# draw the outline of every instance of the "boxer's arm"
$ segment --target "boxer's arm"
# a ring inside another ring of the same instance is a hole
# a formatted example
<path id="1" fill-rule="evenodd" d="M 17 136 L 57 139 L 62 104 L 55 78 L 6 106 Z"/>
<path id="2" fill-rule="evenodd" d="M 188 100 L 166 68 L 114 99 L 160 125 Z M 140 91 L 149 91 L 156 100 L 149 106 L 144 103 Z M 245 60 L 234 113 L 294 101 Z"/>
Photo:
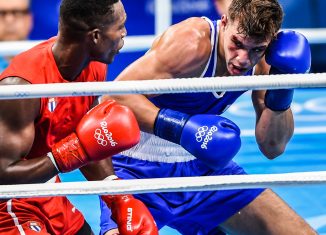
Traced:
<path id="1" fill-rule="evenodd" d="M 275 158 L 283 153 L 287 144 L 293 135 L 294 125 L 292 112 L 290 108 L 283 112 L 274 112 L 269 109 L 265 107 L 264 101 L 265 91 L 254 91 L 252 94 L 252 98 L 256 114 L 256 126 L 255 130 L 256 140 L 261 151 L 267 158 L 271 159 Z"/>
<path id="2" fill-rule="evenodd" d="M 256 115 L 256 126 L 255 130 L 256 140 L 260 149 L 265 156 L 270 159 L 273 159 L 283 153 L 285 149 L 286 145 L 292 136 L 294 128 L 292 112 L 290 108 L 285 111 L 281 112 L 275 112 L 267 108 L 264 101 L 266 91 L 252 91 L 252 100 L 254 107 Z M 256 67 L 256 74 L 263 75 L 268 75 L 269 73 L 270 67 L 263 58 L 262 60 Z"/>
<path id="3" fill-rule="evenodd" d="M 0 134 L 1 138 L 0 145 L 0 184 L 8 184 L 31 183 L 45 182 L 50 179 L 58 173 L 55 167 L 51 161 L 46 155 L 36 158 L 28 160 L 22 160 L 23 157 L 27 155 L 31 148 L 34 140 L 35 131 L 34 128 L 34 122 L 39 114 L 40 108 L 40 99 L 19 99 L 17 100 L 0 100 Z M 20 78 L 11 77 L 0 81 L 0 85 L 25 85 L 29 83 Z"/>
<path id="4" fill-rule="evenodd" d="M 194 18 L 182 22 L 171 27 L 155 41 L 151 49 L 144 55 L 125 69 L 117 78 L 118 81 L 131 80 L 141 80 L 164 79 L 187 77 L 194 77 L 199 76 L 205 63 L 209 56 L 211 47 L 210 40 L 203 36 L 205 33 L 209 33 L 209 26 L 207 22 L 200 18 Z M 136 95 L 127 95 L 111 96 L 110 98 L 116 99 L 120 103 L 130 107 L 134 113 L 142 130 L 148 132 L 152 133 L 155 119 L 158 113 L 159 109 L 148 100 L 146 95 Z"/>
<path id="5" fill-rule="evenodd" d="M 85 166 L 81 167 L 80 170 L 87 180 L 91 181 L 102 180 L 106 178 L 111 175 L 115 175 L 114 169 L 112 164 L 112 160 L 111 158 L 107 158 L 100 161 L 90 163 Z"/>
<path id="6" fill-rule="evenodd" d="M 260 103 L 264 109 L 260 116 L 258 128 L 256 134 L 260 148 L 265 155 L 272 159 L 276 157 L 284 151 L 286 144 L 292 136 L 294 127 L 293 120 L 293 116 L 290 109 L 294 90 L 292 89 L 274 89 L 270 90 L 267 90 L 264 97 L 264 105 Z M 309 72 L 311 64 L 311 55 L 309 43 L 305 36 L 295 31 L 288 30 L 286 31 L 280 31 L 277 36 L 269 45 L 265 54 L 265 60 L 271 67 L 268 74 L 280 74 L 303 73 Z M 263 98 L 261 96 L 255 99 Z"/>

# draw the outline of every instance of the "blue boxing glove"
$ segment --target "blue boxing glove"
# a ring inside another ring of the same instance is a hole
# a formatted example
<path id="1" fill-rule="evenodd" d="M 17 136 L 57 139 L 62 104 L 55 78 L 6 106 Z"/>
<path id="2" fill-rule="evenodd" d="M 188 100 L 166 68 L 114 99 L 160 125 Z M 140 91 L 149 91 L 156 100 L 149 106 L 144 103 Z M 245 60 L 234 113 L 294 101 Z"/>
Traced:
<path id="1" fill-rule="evenodd" d="M 282 31 L 278 33 L 276 39 L 273 40 L 266 51 L 265 58 L 267 63 L 271 65 L 270 74 L 284 74 L 305 73 L 309 72 L 311 64 L 311 55 L 310 48 L 309 44 L 307 40 L 303 35 L 299 33 L 294 31 L 289 30 L 287 31 Z M 274 111 L 285 111 L 290 107 L 293 97 L 294 89 L 277 89 L 275 90 L 267 90 L 265 97 L 265 105 L 270 109 Z"/>
<path id="2" fill-rule="evenodd" d="M 240 134 L 240 129 L 235 123 L 221 116 L 205 114 L 191 115 L 169 109 L 161 109 L 159 112 L 154 125 L 154 134 L 164 139 L 180 145 L 187 151 L 213 169 L 217 170 L 223 168 L 229 163 L 239 150 L 241 145 Z"/>

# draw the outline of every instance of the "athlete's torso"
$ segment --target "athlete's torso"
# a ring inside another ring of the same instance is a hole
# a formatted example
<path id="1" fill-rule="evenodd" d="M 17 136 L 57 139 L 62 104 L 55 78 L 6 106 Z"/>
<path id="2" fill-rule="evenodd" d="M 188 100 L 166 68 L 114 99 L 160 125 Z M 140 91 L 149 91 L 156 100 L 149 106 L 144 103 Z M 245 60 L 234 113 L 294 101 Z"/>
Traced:
<path id="1" fill-rule="evenodd" d="M 190 114 L 208 113 L 209 114 L 221 114 L 241 95 L 246 91 L 240 91 L 232 92 L 226 91 L 228 92 L 216 92 L 194 93 L 170 94 L 165 94 L 157 96 L 150 100 L 157 106 L 161 108 L 168 108 Z M 204 17 L 210 26 L 211 34 L 211 43 L 212 47 L 210 56 L 205 68 L 200 77 L 215 77 L 217 73 L 217 63 L 218 58 L 217 53 L 218 47 L 219 21 L 212 21 Z M 246 75 L 252 75 L 252 70 L 249 70 Z"/>

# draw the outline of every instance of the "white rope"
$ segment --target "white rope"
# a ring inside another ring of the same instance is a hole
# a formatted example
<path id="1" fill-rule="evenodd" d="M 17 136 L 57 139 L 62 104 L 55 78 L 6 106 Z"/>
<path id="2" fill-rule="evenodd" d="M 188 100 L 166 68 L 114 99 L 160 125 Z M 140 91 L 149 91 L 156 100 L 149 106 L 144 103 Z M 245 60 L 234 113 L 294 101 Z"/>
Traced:
<path id="1" fill-rule="evenodd" d="M 4 86 L 0 86 L 0 99 L 13 99 L 51 97 L 76 96 L 97 96 L 107 94 L 155 94 L 174 93 L 197 92 L 224 91 L 254 90 L 267 89 L 290 88 L 303 88 L 326 87 L 326 73 L 318 74 L 299 74 L 281 75 L 247 76 L 221 77 L 182 79 L 152 80 L 132 81 L 96 82 L 79 82 L 47 84 L 16 85 Z"/>
<path id="2" fill-rule="evenodd" d="M 158 35 L 159 35 L 165 31 L 172 23 L 172 0 L 155 0 L 154 4 L 155 10 L 155 34 Z"/>
<path id="3" fill-rule="evenodd" d="M 296 29 L 292 29 L 294 30 L 301 33 L 306 36 L 306 37 L 310 44 L 322 44 L 326 43 L 326 29 L 324 28 L 305 28 L 307 29 L 302 28 L 298 28 Z"/>
<path id="4" fill-rule="evenodd" d="M 4 41 L 0 42 L 0 56 L 13 56 L 30 48 L 42 42 L 44 42 L 40 40 L 32 40 L 28 41 Z"/>
<path id="5" fill-rule="evenodd" d="M 157 35 L 142 35 L 140 36 L 129 36 L 125 38 L 125 45 L 120 52 L 131 52 L 148 50 Z M 13 56 L 30 48 L 43 41 L 35 40 L 32 41 L 18 41 L 0 42 L 0 56 Z M 305 29 L 292 29 L 304 34 L 307 38 L 310 44 L 319 44 L 326 43 L 326 28 L 309 28 Z M 162 22 L 159 22 L 160 25 L 158 30 L 162 31 L 163 27 L 167 27 L 167 25 L 163 25 Z"/>
<path id="6" fill-rule="evenodd" d="M 209 176 L 193 177 L 165 178 L 147 179 L 108 181 L 94 181 L 72 182 L 36 184 L 0 185 L 0 198 L 7 199 L 11 198 L 34 197 L 56 196 L 73 195 L 91 195 L 114 194 L 134 194 L 160 192 L 175 192 L 198 191 L 226 190 L 233 189 L 262 188 L 298 186 L 324 185 L 326 182 L 326 171 L 320 172 L 304 172 L 276 174 L 248 175 Z"/>

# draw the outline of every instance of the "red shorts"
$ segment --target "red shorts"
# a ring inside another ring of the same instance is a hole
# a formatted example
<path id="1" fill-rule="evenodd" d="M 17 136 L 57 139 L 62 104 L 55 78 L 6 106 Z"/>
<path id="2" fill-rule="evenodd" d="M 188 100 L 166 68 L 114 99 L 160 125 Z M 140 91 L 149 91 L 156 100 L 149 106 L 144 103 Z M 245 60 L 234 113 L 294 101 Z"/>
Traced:
<path id="1" fill-rule="evenodd" d="M 0 234 L 13 235 L 43 235 L 47 234 L 56 235 L 73 235 L 77 233 L 84 224 L 84 219 L 82 215 L 69 201 L 66 197 L 50 197 L 46 198 L 38 198 L 16 199 L 11 199 L 7 201 L 0 201 Z"/>

